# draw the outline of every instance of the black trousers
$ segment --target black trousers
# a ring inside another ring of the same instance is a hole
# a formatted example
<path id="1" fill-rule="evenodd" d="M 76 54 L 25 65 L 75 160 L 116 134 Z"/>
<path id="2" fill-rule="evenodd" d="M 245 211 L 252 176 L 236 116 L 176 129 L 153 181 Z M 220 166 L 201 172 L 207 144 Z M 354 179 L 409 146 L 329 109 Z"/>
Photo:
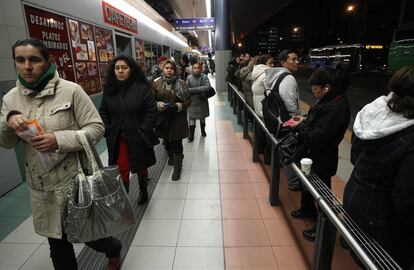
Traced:
<path id="1" fill-rule="evenodd" d="M 50 249 L 50 256 L 55 270 L 78 270 L 77 262 L 72 243 L 68 242 L 67 239 L 66 234 L 64 234 L 61 239 L 48 238 Z M 121 242 L 117 239 L 112 237 L 108 237 L 85 243 L 89 247 L 99 252 L 104 252 L 107 258 L 114 258 L 119 257 L 122 246 Z"/>
<path id="2" fill-rule="evenodd" d="M 182 140 L 175 140 L 173 141 L 165 141 L 165 148 L 169 153 L 170 151 L 174 154 L 183 154 L 183 147 Z"/>
<path id="3" fill-rule="evenodd" d="M 310 192 L 302 185 L 301 200 L 301 207 L 302 211 L 306 213 L 308 215 L 315 216 L 316 218 L 317 214 L 317 207 L 316 209 L 314 198 Z M 322 175 L 315 172 L 319 177 L 328 187 L 329 188 L 331 188 L 331 176 Z"/>

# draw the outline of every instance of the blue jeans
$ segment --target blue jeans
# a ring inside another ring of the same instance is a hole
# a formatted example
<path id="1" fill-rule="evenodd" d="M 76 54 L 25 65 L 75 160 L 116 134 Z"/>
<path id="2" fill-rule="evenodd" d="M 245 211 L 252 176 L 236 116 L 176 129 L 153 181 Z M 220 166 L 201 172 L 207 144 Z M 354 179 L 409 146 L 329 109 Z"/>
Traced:
<path id="1" fill-rule="evenodd" d="M 288 186 L 291 187 L 299 186 L 300 184 L 299 179 L 296 173 L 290 166 L 291 165 L 286 165 L 288 166 L 284 166 L 284 170 L 287 178 Z"/>

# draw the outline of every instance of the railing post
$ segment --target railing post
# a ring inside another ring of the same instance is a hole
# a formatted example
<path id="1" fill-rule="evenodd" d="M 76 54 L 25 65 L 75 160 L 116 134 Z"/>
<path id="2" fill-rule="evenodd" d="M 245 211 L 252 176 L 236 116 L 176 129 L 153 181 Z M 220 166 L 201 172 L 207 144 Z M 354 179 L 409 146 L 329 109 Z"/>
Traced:
<path id="1" fill-rule="evenodd" d="M 269 196 L 269 202 L 271 206 L 277 206 L 280 204 L 279 197 L 280 171 L 280 164 L 278 152 L 278 148 L 272 143 L 271 157 L 272 175 L 270 183 Z"/>
<path id="2" fill-rule="evenodd" d="M 238 98 L 236 93 L 234 91 L 235 91 L 237 90 L 233 90 L 233 115 L 234 114 L 238 113 L 237 112 L 237 107 L 239 102 L 239 98 Z"/>
<path id="3" fill-rule="evenodd" d="M 241 121 L 241 117 L 242 119 L 241 115 L 243 103 L 239 100 L 238 99 L 237 112 L 237 124 L 240 124 L 238 125 L 242 124 Z"/>
<path id="4" fill-rule="evenodd" d="M 227 86 L 228 84 L 228 101 L 231 102 L 231 98 L 232 88 L 228 82 Z"/>
<path id="5" fill-rule="evenodd" d="M 336 234 L 336 228 L 322 211 L 318 211 L 318 216 L 316 228 L 316 235 L 314 257 L 313 266 L 312 270 L 330 270 L 331 268 L 333 255 L 335 246 Z"/>
<path id="6" fill-rule="evenodd" d="M 258 124 L 256 120 L 254 118 L 253 123 L 253 145 L 252 158 L 253 162 L 258 162 L 259 160 L 259 153 L 258 149 L 259 145 L 259 140 L 257 132 L 258 132 Z"/>
<path id="7" fill-rule="evenodd" d="M 243 122 L 243 139 L 247 139 L 248 137 L 248 113 L 250 112 L 246 107 L 245 105 L 244 109 Z"/>

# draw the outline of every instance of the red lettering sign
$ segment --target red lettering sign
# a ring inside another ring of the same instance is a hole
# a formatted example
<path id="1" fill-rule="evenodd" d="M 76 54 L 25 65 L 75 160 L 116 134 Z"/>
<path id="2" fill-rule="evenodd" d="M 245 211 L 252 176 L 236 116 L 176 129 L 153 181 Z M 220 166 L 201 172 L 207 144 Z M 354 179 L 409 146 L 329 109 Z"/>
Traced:
<path id="1" fill-rule="evenodd" d="M 130 16 L 118 9 L 107 3 L 103 1 L 102 2 L 103 12 L 104 22 L 111 25 L 128 31 L 133 33 L 138 34 L 137 24 L 138 25 L 136 18 Z"/>

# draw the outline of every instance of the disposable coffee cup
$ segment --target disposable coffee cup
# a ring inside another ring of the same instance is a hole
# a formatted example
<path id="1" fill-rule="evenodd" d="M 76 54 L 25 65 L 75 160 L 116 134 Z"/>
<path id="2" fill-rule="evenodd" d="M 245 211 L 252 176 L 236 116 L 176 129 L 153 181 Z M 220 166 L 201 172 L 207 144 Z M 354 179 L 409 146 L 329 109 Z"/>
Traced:
<path id="1" fill-rule="evenodd" d="M 311 159 L 307 158 L 303 158 L 303 160 L 302 158 L 300 162 L 301 164 L 301 169 L 304 173 L 306 175 L 310 175 L 311 169 L 313 162 Z"/>

